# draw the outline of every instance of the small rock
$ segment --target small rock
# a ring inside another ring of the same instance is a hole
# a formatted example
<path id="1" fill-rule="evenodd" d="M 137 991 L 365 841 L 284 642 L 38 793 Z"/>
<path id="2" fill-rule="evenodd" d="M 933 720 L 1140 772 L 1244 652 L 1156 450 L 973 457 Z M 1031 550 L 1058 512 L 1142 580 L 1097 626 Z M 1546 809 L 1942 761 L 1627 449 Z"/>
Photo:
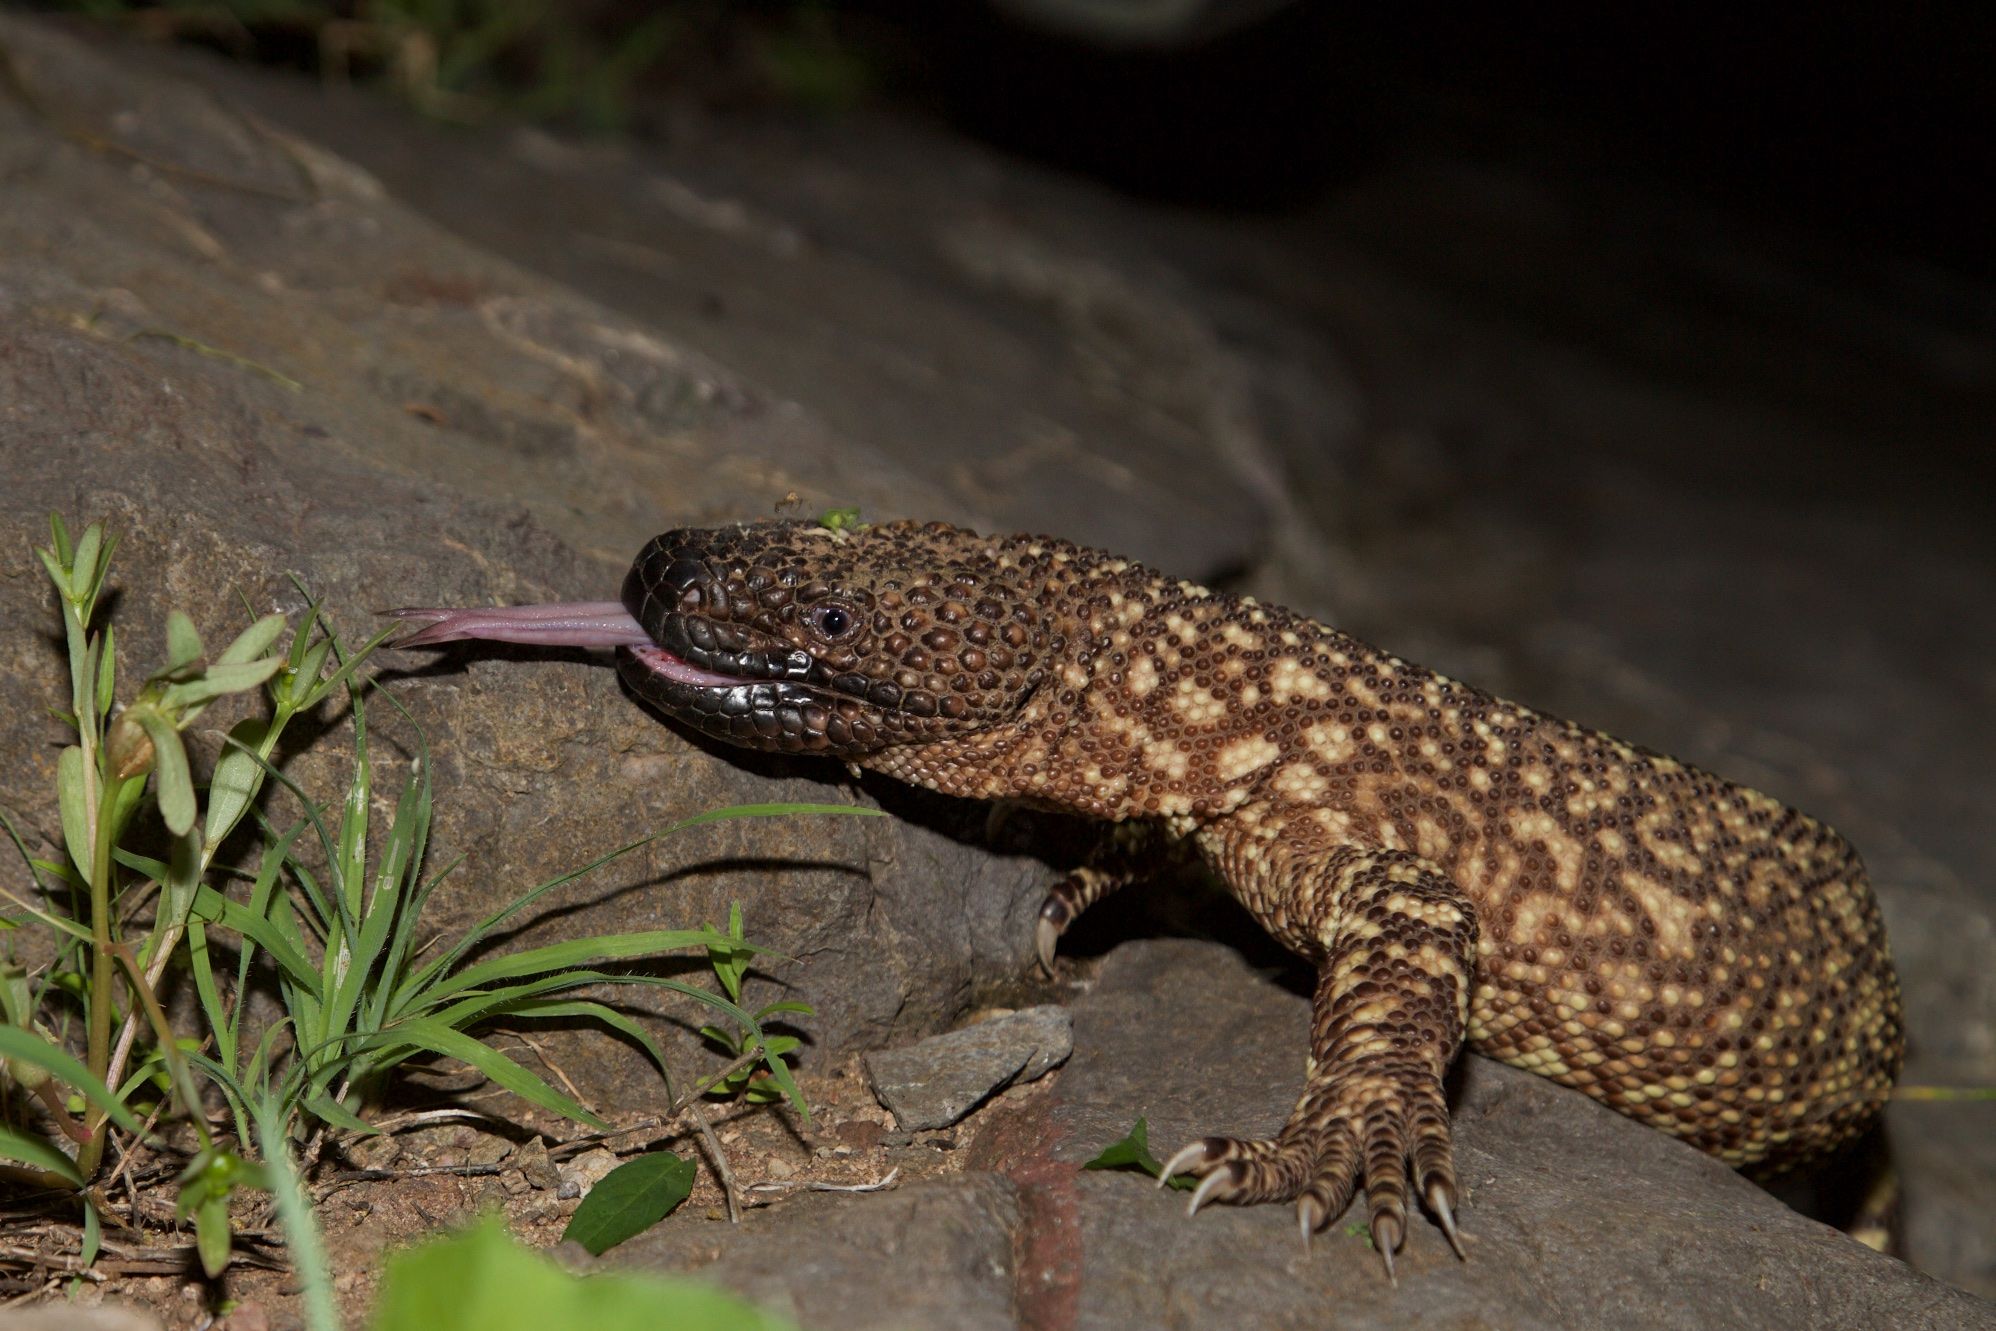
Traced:
<path id="1" fill-rule="evenodd" d="M 393 1134 L 382 1133 L 375 1136 L 361 1138 L 347 1147 L 346 1153 L 356 1166 L 365 1169 L 383 1169 L 389 1167 L 401 1153 L 402 1144 Z"/>
<path id="2" fill-rule="evenodd" d="M 993 1094 L 1014 1083 L 1034 1080 L 1067 1059 L 1072 1049 L 1071 1021 L 1065 1009 L 1047 1004 L 932 1037 L 901 1049 L 869 1053 L 864 1061 L 876 1095 L 904 1132 L 945 1127 L 956 1122 Z"/>
<path id="3" fill-rule="evenodd" d="M 771 1158 L 766 1162 L 765 1171 L 771 1178 L 786 1179 L 792 1176 L 796 1172 L 794 1164 L 780 1158 Z"/>
<path id="4" fill-rule="evenodd" d="M 493 1136 L 481 1136 L 469 1149 L 466 1156 L 466 1163 L 472 1165 L 497 1165 L 511 1153 L 512 1146 L 505 1138 Z"/>
<path id="5" fill-rule="evenodd" d="M 537 1136 L 523 1143 L 513 1151 L 509 1161 L 519 1169 L 530 1186 L 542 1190 L 559 1187 L 559 1171 L 550 1157 L 543 1139 Z"/>
<path id="6" fill-rule="evenodd" d="M 619 1162 L 616 1156 L 606 1148 L 596 1147 L 559 1166 L 558 1198 L 584 1198 L 594 1185 L 615 1168 Z"/>
<path id="7" fill-rule="evenodd" d="M 856 1119 L 839 1124 L 834 1131 L 835 1135 L 844 1146 L 856 1149 L 871 1149 L 880 1145 L 886 1129 L 884 1124 L 870 1120 Z"/>

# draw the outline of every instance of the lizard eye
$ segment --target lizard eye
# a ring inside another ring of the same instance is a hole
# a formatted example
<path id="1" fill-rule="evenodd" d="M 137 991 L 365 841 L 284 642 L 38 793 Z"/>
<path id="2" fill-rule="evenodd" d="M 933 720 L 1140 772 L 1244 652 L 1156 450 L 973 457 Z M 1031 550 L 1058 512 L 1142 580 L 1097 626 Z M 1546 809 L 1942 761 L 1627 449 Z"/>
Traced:
<path id="1" fill-rule="evenodd" d="M 808 622 L 825 638 L 835 640 L 848 634 L 855 626 L 856 620 L 852 613 L 843 607 L 835 604 L 815 606 L 807 615 Z"/>

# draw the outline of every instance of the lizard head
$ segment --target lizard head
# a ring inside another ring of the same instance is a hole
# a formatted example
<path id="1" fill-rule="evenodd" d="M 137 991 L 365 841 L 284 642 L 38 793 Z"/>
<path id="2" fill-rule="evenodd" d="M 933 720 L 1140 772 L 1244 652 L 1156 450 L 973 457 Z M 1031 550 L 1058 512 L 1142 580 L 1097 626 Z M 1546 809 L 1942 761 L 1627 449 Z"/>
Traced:
<path id="1" fill-rule="evenodd" d="M 626 645 L 617 649 L 620 674 L 636 693 L 660 712 L 732 743 L 760 749 L 859 758 L 894 746 L 937 741 L 998 725 L 1018 714 L 1046 675 L 1050 636 L 1042 608 L 1047 579 L 1034 575 L 1041 562 L 1011 542 L 940 524 L 899 523 L 837 532 L 806 522 L 770 522 L 723 528 L 675 530 L 656 537 L 640 552 L 623 584 L 622 602 L 656 646 Z"/>

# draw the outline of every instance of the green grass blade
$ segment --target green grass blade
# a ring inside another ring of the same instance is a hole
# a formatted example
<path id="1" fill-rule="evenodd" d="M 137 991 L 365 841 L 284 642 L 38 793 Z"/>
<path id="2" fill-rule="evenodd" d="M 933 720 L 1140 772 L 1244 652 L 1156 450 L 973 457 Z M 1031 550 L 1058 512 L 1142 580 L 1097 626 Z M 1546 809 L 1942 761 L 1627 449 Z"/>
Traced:
<path id="1" fill-rule="evenodd" d="M 0 1055 L 41 1068 L 73 1090 L 123 1128 L 136 1134 L 143 1132 L 140 1123 L 100 1079 L 81 1062 L 63 1050 L 37 1035 L 14 1026 L 0 1025 Z"/>
<path id="2" fill-rule="evenodd" d="M 43 1139 L 0 1126 L 0 1158 L 11 1159 L 58 1175 L 81 1187 L 83 1179 L 74 1161 L 51 1143 Z"/>
<path id="3" fill-rule="evenodd" d="M 248 1100 L 243 1083 L 231 1069 L 209 1055 L 192 1049 L 182 1051 L 190 1063 L 198 1067 L 216 1083 L 232 1101 L 232 1108 Z"/>
<path id="4" fill-rule="evenodd" d="M 399 1008 L 414 991 L 422 989 L 439 972 L 451 966 L 495 928 L 548 893 L 573 882 L 591 872 L 646 845 L 704 824 L 746 818 L 817 814 L 879 816 L 883 811 L 858 806 L 806 803 L 768 803 L 729 806 L 691 816 L 605 854 L 572 871 L 546 881 L 474 925 L 458 942 L 398 988 L 395 1005 Z"/>
<path id="5" fill-rule="evenodd" d="M 217 1062 L 232 1069 L 235 1063 L 237 1032 L 215 984 L 204 925 L 198 919 L 189 919 L 186 928 L 186 943 L 198 998 L 210 1030 L 216 1040 Z"/>
<path id="6" fill-rule="evenodd" d="M 303 1190 L 286 1140 L 282 1107 L 267 1098 L 256 1115 L 260 1148 L 296 1274 L 303 1289 L 306 1321 L 309 1331 L 341 1331 L 329 1266 L 314 1214 Z"/>
<path id="7" fill-rule="evenodd" d="M 332 1126 L 363 1135 L 380 1135 L 380 1129 L 362 1119 L 341 1104 L 329 1094 L 308 1094 L 301 1099 L 302 1106 L 315 1116 Z"/>
<path id="8" fill-rule="evenodd" d="M 406 881 L 418 868 L 419 840 L 430 797 L 428 784 L 418 762 L 405 783 L 380 854 L 374 883 L 363 913 L 361 929 L 352 942 L 346 970 L 326 1014 L 328 1034 L 346 1030 L 359 1003 L 370 986 L 385 987 L 386 976 L 377 977 L 374 966 L 397 921 L 403 917 Z"/>
<path id="9" fill-rule="evenodd" d="M 296 837 L 302 833 L 306 825 L 301 821 L 276 841 L 267 841 L 252 887 L 246 910 L 251 917 L 267 918 L 271 896 Z M 238 935 L 241 940 L 238 950 L 236 996 L 230 1023 L 239 1030 L 248 991 L 248 978 L 255 959 L 254 940 L 244 935 Z"/>
<path id="10" fill-rule="evenodd" d="M 298 801 L 308 823 L 312 828 L 329 863 L 334 862 L 337 854 L 335 843 L 326 829 L 319 805 L 295 782 L 254 749 L 243 748 L 230 736 L 225 736 L 224 743 L 234 751 L 247 753 L 258 765 L 269 779 L 274 779 L 291 792 Z M 324 917 L 329 915 L 323 903 L 315 902 L 315 907 Z"/>
<path id="11" fill-rule="evenodd" d="M 492 957 L 437 980 L 415 1000 L 427 1007 L 456 993 L 502 981 L 563 969 L 592 966 L 608 960 L 626 960 L 679 950 L 705 947 L 719 935 L 707 928 L 692 930 L 662 930 L 591 936 Z"/>
<path id="12" fill-rule="evenodd" d="M 300 710 L 311 707 L 335 688 L 348 684 L 355 672 L 381 644 L 403 630 L 404 626 L 398 623 L 383 628 L 350 655 L 343 655 L 339 667 L 299 702 Z"/>
<path id="13" fill-rule="evenodd" d="M 321 995 L 318 972 L 272 919 L 256 915 L 204 884 L 196 892 L 194 906 L 195 916 L 208 923 L 216 924 L 252 939 L 267 952 L 293 982 L 305 986 L 316 999 Z"/>
<path id="14" fill-rule="evenodd" d="M 663 1051 L 637 1022 L 602 1003 L 590 1000 L 545 999 L 527 1001 L 508 1006 L 492 1015 L 535 1019 L 582 1018 L 596 1021 L 617 1031 L 639 1045 L 658 1067 L 665 1082 L 668 1098 L 672 1093 L 671 1076 Z"/>
<path id="15" fill-rule="evenodd" d="M 607 1129 L 608 1124 L 513 1060 L 473 1038 L 435 1021 L 420 1018 L 399 1022 L 379 1034 L 357 1042 L 360 1049 L 397 1043 L 410 1044 L 470 1065 L 488 1079 L 539 1106 L 597 1130 Z"/>

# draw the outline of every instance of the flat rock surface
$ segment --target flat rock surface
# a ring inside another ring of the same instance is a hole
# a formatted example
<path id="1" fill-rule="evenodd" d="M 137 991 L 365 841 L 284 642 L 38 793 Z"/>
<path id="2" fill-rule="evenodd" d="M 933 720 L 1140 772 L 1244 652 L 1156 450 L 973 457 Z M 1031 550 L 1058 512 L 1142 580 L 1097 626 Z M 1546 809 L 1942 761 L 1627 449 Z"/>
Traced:
<path id="1" fill-rule="evenodd" d="M 912 1184 L 881 1194 L 806 1193 L 775 1206 L 751 1211 L 738 1229 L 717 1221 L 662 1225 L 614 1250 L 605 1264 L 701 1275 L 795 1321 L 800 1327 L 844 1331 L 888 1331 L 926 1327 L 995 1331 L 1016 1327 L 1014 1249 L 1021 1218 L 1016 1187 L 1005 1178 L 985 1172 Z"/>
<path id="2" fill-rule="evenodd" d="M 1110 953 L 1072 1007 L 1076 1049 L 1049 1093 L 1014 1092 L 969 1120 L 963 1176 L 872 1194 L 807 1194 L 756 1212 L 738 1229 L 696 1220 L 672 1221 L 617 1251 L 615 1261 L 703 1274 L 817 1328 L 935 1326 L 1098 1328 L 1321 1327 L 1328 1307 L 1341 1327 L 1517 1328 L 1599 1326 L 1638 1328 L 1964 1328 L 1996 1326 L 1996 1308 L 1804 1218 L 1715 1161 L 1542 1079 L 1476 1058 L 1466 1060 L 1453 1105 L 1467 1262 L 1458 1261 L 1432 1223 L 1417 1218 L 1390 1286 L 1364 1234 L 1362 1207 L 1338 1219 L 1304 1252 L 1289 1207 L 1212 1207 L 1187 1219 L 1184 1193 L 1159 1191 L 1145 1175 L 1078 1168 L 1143 1116 L 1160 1155 L 1206 1132 L 1265 1133 L 1279 1126 L 1300 1087 L 1308 1002 L 1215 942 L 1160 940 L 1128 943 Z"/>
<path id="3" fill-rule="evenodd" d="M 953 1124 L 997 1091 L 1011 1085 L 1034 1081 L 1067 1059 L 1072 1049 L 1071 1022 L 1064 1008 L 1044 1005 L 1004 1015 L 901 1047 L 868 1053 L 863 1061 L 874 1090 L 904 1132 L 940 1128 Z"/>

